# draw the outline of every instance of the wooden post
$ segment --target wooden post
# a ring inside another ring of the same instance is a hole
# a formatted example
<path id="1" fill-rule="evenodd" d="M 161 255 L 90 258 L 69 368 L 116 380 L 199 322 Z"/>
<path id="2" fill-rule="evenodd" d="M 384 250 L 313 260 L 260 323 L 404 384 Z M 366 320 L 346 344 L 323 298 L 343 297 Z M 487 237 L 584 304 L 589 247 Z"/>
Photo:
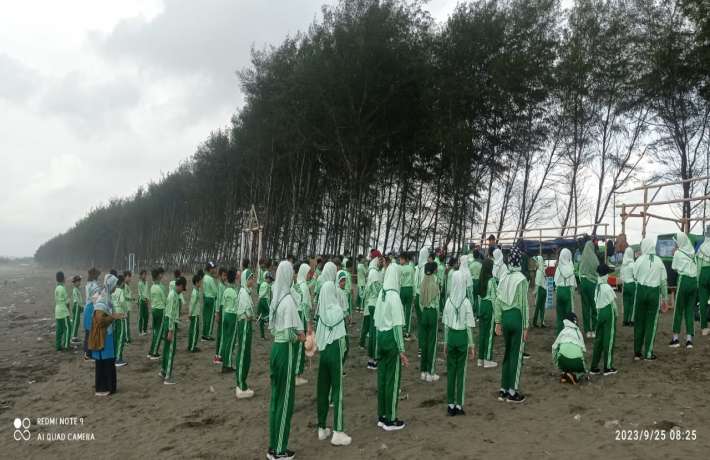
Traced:
<path id="1" fill-rule="evenodd" d="M 626 233 L 625 228 L 625 224 L 627 216 L 626 215 L 626 205 L 624 204 L 622 205 L 621 220 L 621 233 L 624 234 Z"/>
<path id="2" fill-rule="evenodd" d="M 647 224 L 646 213 L 648 209 L 648 188 L 644 186 L 643 192 L 644 190 L 644 198 L 643 200 L 644 206 L 642 214 L 643 214 L 642 219 L 642 238 L 646 238 L 646 226 Z"/>

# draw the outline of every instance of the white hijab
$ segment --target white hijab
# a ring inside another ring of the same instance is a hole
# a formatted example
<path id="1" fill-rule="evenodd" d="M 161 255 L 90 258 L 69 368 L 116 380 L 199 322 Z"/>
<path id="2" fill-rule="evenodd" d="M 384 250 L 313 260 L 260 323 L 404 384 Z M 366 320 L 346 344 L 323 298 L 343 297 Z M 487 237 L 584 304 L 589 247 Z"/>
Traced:
<path id="1" fill-rule="evenodd" d="M 303 325 L 297 311 L 297 305 L 291 293 L 291 286 L 293 279 L 293 266 L 289 261 L 285 260 L 279 263 L 272 286 L 272 299 L 269 310 L 269 326 L 272 331 L 278 331 L 290 328 L 295 328 L 302 331 Z"/>
<path id="2" fill-rule="evenodd" d="M 503 280 L 501 279 L 507 274 L 508 270 L 506 265 L 504 262 L 504 257 L 502 251 L 498 248 L 496 248 L 493 253 L 494 264 L 493 269 L 493 275 L 499 282 Z"/>

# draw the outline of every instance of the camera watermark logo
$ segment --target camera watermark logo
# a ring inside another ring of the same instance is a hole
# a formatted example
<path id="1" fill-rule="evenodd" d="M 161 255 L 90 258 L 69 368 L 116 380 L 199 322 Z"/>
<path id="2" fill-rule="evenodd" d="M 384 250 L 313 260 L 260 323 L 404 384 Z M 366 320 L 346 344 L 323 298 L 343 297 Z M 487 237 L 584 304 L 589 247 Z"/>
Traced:
<path id="1" fill-rule="evenodd" d="M 31 422 L 29 418 L 15 418 L 13 422 L 14 430 L 13 438 L 17 441 L 26 441 L 30 440 L 31 436 L 30 430 Z"/>

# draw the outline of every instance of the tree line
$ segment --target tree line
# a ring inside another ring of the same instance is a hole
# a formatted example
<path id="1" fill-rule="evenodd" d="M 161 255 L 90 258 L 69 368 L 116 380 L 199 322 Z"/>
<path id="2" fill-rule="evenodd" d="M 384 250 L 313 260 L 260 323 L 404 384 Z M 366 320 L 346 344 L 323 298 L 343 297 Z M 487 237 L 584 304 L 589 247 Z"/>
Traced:
<path id="1" fill-rule="evenodd" d="M 562 9 L 558 0 L 483 0 L 460 3 L 446 20 L 437 24 L 422 1 L 380 0 L 346 0 L 322 8 L 322 17 L 305 30 L 268 49 L 253 50 L 251 66 L 238 72 L 246 103 L 233 115 L 230 128 L 212 132 L 189 161 L 127 198 L 117 198 L 90 212 L 67 231 L 42 244 L 34 258 L 42 263 L 109 266 L 122 265 L 130 252 L 143 265 L 193 266 L 209 259 L 237 263 L 241 253 L 241 235 L 253 203 L 263 227 L 263 252 L 272 256 L 346 253 L 357 254 L 375 246 L 388 251 L 415 251 L 425 244 L 459 250 L 468 242 L 511 228 L 520 231 L 543 222 L 567 226 L 609 219 L 613 193 L 641 177 L 684 179 L 699 175 L 708 168 L 710 99 L 710 10 L 703 0 L 576 0 L 570 9 Z M 686 183 L 678 192 L 688 198 L 700 184 Z M 685 217 L 700 211 L 687 203 L 679 210 Z"/>

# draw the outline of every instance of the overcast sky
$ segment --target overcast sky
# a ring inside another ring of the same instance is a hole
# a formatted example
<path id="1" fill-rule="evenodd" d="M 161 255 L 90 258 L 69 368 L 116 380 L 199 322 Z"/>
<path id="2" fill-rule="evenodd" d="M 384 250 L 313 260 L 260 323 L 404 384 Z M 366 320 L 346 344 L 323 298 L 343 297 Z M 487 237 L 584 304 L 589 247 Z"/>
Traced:
<path id="1" fill-rule="evenodd" d="M 0 255 L 31 256 L 39 244 L 72 226 L 82 216 L 111 197 L 131 195 L 140 185 L 156 179 L 190 156 L 211 131 L 226 125 L 242 101 L 235 71 L 249 65 L 250 48 L 279 43 L 286 35 L 305 29 L 319 14 L 323 0 L 110 0 L 74 0 L 67 2 L 48 0 L 0 0 L 0 184 L 4 193 L 0 205 Z M 432 0 L 428 7 L 436 19 L 445 19 L 457 0 Z"/>

